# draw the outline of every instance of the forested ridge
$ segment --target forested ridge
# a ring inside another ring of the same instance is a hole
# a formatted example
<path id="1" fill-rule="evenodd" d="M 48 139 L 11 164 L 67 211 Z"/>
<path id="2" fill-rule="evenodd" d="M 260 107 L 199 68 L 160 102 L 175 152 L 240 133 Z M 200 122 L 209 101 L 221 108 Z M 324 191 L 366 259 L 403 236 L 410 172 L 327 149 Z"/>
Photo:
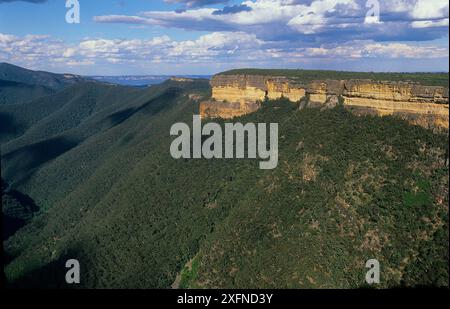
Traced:
<path id="1" fill-rule="evenodd" d="M 10 287 L 70 287 L 64 281 L 65 261 L 70 258 L 79 259 L 82 268 L 80 288 L 90 287 L 113 288 L 168 288 L 181 275 L 180 287 L 197 288 L 365 288 L 365 261 L 376 257 L 382 268 L 380 287 L 425 286 L 448 286 L 448 135 L 435 133 L 393 117 L 355 116 L 340 106 L 327 110 L 308 108 L 299 110 L 298 105 L 283 99 L 261 102 L 261 109 L 252 114 L 236 118 L 232 122 L 279 123 L 279 164 L 275 170 L 259 170 L 259 160 L 243 159 L 235 160 L 173 159 L 169 152 L 171 142 L 170 127 L 177 122 L 192 124 L 192 116 L 198 113 L 199 99 L 210 97 L 210 88 L 207 80 L 168 82 L 143 89 L 84 81 L 66 86 L 49 96 L 17 104 L 0 105 L 0 117 L 9 121 L 1 124 L 2 185 L 2 211 L 5 205 L 26 222 L 3 241 L 7 264 L 4 271 Z M 20 206 L 3 190 L 23 196 L 34 206 Z"/>
<path id="2" fill-rule="evenodd" d="M 440 73 L 429 73 L 425 72 L 409 73 L 366 72 L 341 71 L 323 70 L 283 69 L 249 69 L 239 69 L 231 70 L 219 73 L 225 75 L 255 75 L 284 76 L 293 80 L 303 83 L 319 80 L 335 79 L 340 80 L 365 79 L 376 81 L 399 81 L 404 82 L 406 81 L 423 85 L 432 86 L 439 86 L 448 87 L 449 83 L 449 74 L 444 72 Z"/>

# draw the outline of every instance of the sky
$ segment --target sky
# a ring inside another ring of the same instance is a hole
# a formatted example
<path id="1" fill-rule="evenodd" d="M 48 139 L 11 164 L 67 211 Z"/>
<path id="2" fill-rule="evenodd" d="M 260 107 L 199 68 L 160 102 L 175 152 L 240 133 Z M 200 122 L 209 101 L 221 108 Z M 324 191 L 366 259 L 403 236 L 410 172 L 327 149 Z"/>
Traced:
<path id="1" fill-rule="evenodd" d="M 32 69 L 86 75 L 147 75 L 212 74 L 235 68 L 274 68 L 401 72 L 424 71 L 449 71 L 449 5 L 448 0 L 217 0 L 0 0 L 0 62 L 6 62 Z M 79 3 L 79 23 L 69 23 L 66 17 L 68 11 L 72 12 L 71 3 Z"/>

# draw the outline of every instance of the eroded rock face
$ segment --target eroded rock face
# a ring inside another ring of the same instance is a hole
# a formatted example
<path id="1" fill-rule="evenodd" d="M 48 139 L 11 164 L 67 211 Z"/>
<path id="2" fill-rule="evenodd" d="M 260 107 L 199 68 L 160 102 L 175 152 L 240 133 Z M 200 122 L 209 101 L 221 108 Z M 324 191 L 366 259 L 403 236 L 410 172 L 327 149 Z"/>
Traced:
<path id="1" fill-rule="evenodd" d="M 217 100 L 222 101 L 236 102 L 255 101 L 263 101 L 266 96 L 270 99 L 276 99 L 283 96 L 294 102 L 299 101 L 305 94 L 305 87 L 302 85 L 297 85 L 287 78 L 283 77 L 271 76 L 245 75 L 216 75 L 211 79 L 212 93 L 212 97 Z"/>
<path id="2" fill-rule="evenodd" d="M 409 82 L 397 82 L 362 80 L 329 80 L 315 81 L 303 84 L 283 76 L 239 75 L 216 75 L 211 79 L 212 93 L 212 100 L 200 104 L 200 112 L 203 117 L 213 117 L 230 118 L 246 114 L 257 110 L 260 106 L 258 102 L 262 101 L 266 98 L 270 99 L 287 98 L 293 102 L 298 102 L 308 94 L 310 105 L 325 108 L 337 105 L 340 100 L 345 107 L 359 114 L 367 113 L 381 115 L 395 115 L 403 117 L 413 123 L 428 127 L 442 127 L 448 129 L 449 125 L 448 118 L 449 114 L 448 95 L 448 88 L 437 86 L 426 86 Z"/>
<path id="3" fill-rule="evenodd" d="M 424 86 L 417 84 L 405 82 L 375 82 L 368 80 L 351 80 L 344 83 L 343 95 L 349 97 L 359 97 L 391 101 L 401 101 L 434 103 L 443 104 L 448 104 L 448 90 L 443 87 L 433 86 Z"/>
<path id="4" fill-rule="evenodd" d="M 227 102 L 221 101 L 209 100 L 200 103 L 200 114 L 201 118 L 219 118 L 228 119 L 247 114 L 254 112 L 258 110 L 261 105 L 256 102 L 249 101 L 235 102 Z"/>

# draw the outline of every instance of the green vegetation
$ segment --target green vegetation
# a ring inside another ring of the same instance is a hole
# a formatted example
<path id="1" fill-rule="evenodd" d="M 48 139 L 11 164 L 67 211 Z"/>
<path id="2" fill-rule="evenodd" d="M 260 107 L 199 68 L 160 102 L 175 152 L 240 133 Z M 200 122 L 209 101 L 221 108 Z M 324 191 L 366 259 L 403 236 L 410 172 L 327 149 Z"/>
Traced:
<path id="1" fill-rule="evenodd" d="M 25 103 L 31 100 L 53 94 L 55 92 L 51 89 L 43 86 L 30 85 L 11 81 L 0 80 L 0 105 L 7 104 L 18 104 Z"/>
<path id="2" fill-rule="evenodd" d="M 304 110 L 297 112 L 288 101 L 268 102 L 258 113 L 244 117 L 244 121 L 261 122 L 281 120 L 280 166 L 272 172 L 254 172 L 254 183 L 246 185 L 247 191 L 228 215 L 203 242 L 197 256 L 200 262 L 192 287 L 255 287 L 272 288 L 320 287 L 324 288 L 364 286 L 363 270 L 365 261 L 371 257 L 378 258 L 384 270 L 382 287 L 426 285 L 431 286 L 447 286 L 448 264 L 448 168 L 445 163 L 447 136 L 434 135 L 420 128 L 411 126 L 394 118 L 366 117 L 355 117 L 339 107 L 331 111 Z M 422 259 L 430 258 L 437 263 Z"/>
<path id="3" fill-rule="evenodd" d="M 323 70 L 299 70 L 277 69 L 237 69 L 219 73 L 226 75 L 244 74 L 251 75 L 260 75 L 283 76 L 290 78 L 299 82 L 304 82 L 304 83 L 316 80 L 335 79 L 339 80 L 360 79 L 369 79 L 377 81 L 410 81 L 419 83 L 423 85 L 434 86 L 443 86 L 448 87 L 449 83 L 449 73 L 386 73 L 364 72 L 335 71 Z"/>
<path id="4" fill-rule="evenodd" d="M 38 86 L 42 86 L 54 90 L 60 90 L 70 85 L 73 85 L 84 80 L 86 80 L 80 76 L 69 74 L 56 74 L 48 72 L 40 71 L 34 71 L 19 67 L 11 64 L 5 63 L 0 63 L 0 80 L 14 82 L 29 85 Z"/>
<path id="5" fill-rule="evenodd" d="M 39 210 L 31 198 L 15 190 L 8 190 L 8 185 L 2 179 L 1 182 L 2 210 L 3 240 L 8 238 L 25 225 L 30 222 L 34 215 Z"/>
<path id="6" fill-rule="evenodd" d="M 428 182 L 424 180 L 418 180 L 417 182 L 417 186 L 413 192 L 406 192 L 404 196 L 404 205 L 408 207 L 417 207 L 422 206 L 424 207 L 428 205 L 432 202 L 432 197 L 430 191 L 430 186 Z"/>
<path id="7" fill-rule="evenodd" d="M 181 279 L 180 283 L 179 288 L 184 289 L 191 287 L 196 287 L 195 284 L 196 279 L 197 281 L 199 263 L 198 259 L 194 257 L 192 261 L 188 262 L 188 263 L 183 269 L 181 273 Z"/>
<path id="8" fill-rule="evenodd" d="M 80 287 L 125 288 L 166 288 L 171 286 L 177 275 L 181 273 L 180 287 L 275 288 L 355 288 L 364 287 L 365 261 L 376 257 L 382 266 L 381 287 L 422 286 L 448 286 L 448 135 L 438 134 L 393 117 L 355 116 L 341 106 L 327 110 L 304 108 L 283 99 L 263 102 L 259 112 L 234 119 L 241 122 L 279 122 L 279 166 L 273 170 L 259 170 L 257 160 L 174 160 L 170 155 L 170 127 L 177 122 L 192 123 L 192 115 L 198 113 L 198 101 L 188 99 L 192 92 L 208 98 L 210 90 L 207 80 L 199 80 L 192 82 L 169 82 L 141 89 L 117 86 L 83 83 L 65 88 L 49 98 L 34 101 L 41 109 L 30 103 L 0 107 L 0 112 L 23 128 L 2 142 L 2 178 L 7 180 L 13 190 L 28 195 L 39 208 L 39 214 L 28 217 L 31 221 L 3 242 L 8 263 L 3 269 L 11 287 L 64 287 L 65 260 L 77 258 L 82 266 Z"/>

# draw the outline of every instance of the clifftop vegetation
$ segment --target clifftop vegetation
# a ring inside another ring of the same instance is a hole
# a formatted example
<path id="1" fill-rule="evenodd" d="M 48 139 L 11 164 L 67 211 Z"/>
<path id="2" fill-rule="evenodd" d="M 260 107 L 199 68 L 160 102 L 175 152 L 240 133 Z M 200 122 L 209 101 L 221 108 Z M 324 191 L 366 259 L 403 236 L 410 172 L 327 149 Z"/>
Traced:
<path id="1" fill-rule="evenodd" d="M 370 79 L 376 81 L 409 81 L 429 86 L 441 86 L 448 87 L 449 83 L 449 73 L 387 73 L 365 72 L 336 71 L 324 70 L 307 70 L 275 69 L 242 69 L 230 70 L 219 74 L 228 75 L 238 75 L 242 74 L 251 75 L 258 75 L 281 76 L 290 78 L 300 82 L 310 82 L 316 80 L 334 79 L 338 80 L 361 79 Z"/>

